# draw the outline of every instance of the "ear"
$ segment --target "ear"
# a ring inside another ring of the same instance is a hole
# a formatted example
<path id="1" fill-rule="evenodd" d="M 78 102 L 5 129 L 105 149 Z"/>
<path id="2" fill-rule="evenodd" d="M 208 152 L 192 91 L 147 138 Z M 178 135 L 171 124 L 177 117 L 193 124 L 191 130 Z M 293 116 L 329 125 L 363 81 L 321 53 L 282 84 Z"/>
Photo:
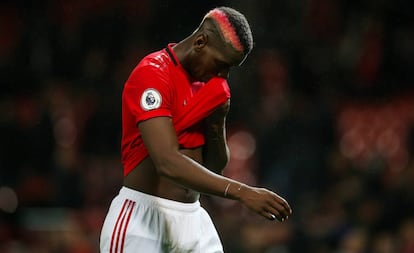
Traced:
<path id="1" fill-rule="evenodd" d="M 201 33 L 196 36 L 193 44 L 195 51 L 199 51 L 207 45 L 208 41 L 208 35 L 204 33 Z"/>

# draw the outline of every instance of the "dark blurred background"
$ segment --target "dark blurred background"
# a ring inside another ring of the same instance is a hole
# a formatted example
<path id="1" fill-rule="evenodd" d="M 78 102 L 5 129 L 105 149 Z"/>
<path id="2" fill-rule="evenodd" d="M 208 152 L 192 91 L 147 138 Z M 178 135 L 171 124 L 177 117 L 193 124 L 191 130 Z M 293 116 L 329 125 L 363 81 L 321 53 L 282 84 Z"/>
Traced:
<path id="1" fill-rule="evenodd" d="M 111 0 L 9 1 L 0 2 L 0 252 L 9 253 L 31 252 L 88 253 L 98 252 L 99 233 L 109 203 L 120 187 L 122 178 L 120 159 L 121 116 L 121 94 L 123 85 L 131 70 L 145 54 L 165 47 L 167 43 L 179 41 L 194 31 L 204 14 L 213 7 L 227 5 L 236 8 L 246 15 L 254 33 L 255 47 L 245 64 L 231 72 L 229 81 L 232 91 L 232 105 L 228 120 L 228 139 L 231 151 L 231 160 L 225 172 L 229 176 L 250 184 L 265 186 L 275 190 L 289 201 L 294 211 L 290 221 L 283 223 L 272 223 L 252 214 L 235 202 L 214 197 L 203 197 L 202 201 L 211 214 L 223 241 L 226 252 L 275 253 L 414 253 L 414 14 L 414 2 L 407 0 L 280 0 L 213 1 Z"/>

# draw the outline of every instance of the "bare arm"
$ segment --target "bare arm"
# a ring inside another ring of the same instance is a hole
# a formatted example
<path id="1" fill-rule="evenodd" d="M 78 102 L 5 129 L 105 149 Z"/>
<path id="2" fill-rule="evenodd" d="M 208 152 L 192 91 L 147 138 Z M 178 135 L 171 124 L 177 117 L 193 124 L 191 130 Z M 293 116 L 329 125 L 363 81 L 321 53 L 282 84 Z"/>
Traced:
<path id="1" fill-rule="evenodd" d="M 170 118 L 166 117 L 156 117 L 140 123 L 139 128 L 143 139 L 150 156 L 157 170 L 160 175 L 166 177 L 183 186 L 205 194 L 219 196 L 237 200 L 241 202 L 251 210 L 271 220 L 273 214 L 280 220 L 285 219 L 291 214 L 291 210 L 287 202 L 282 198 L 276 194 L 268 190 L 261 188 L 250 187 L 234 180 L 227 178 L 212 172 L 203 166 L 184 155 L 180 152 L 176 134 Z"/>
<path id="2" fill-rule="evenodd" d="M 203 158 L 204 166 L 216 173 L 221 174 L 224 168 L 227 164 L 229 160 L 229 151 L 226 140 L 226 133 L 225 122 L 227 114 L 229 110 L 230 104 L 230 99 L 228 102 L 222 106 L 216 109 L 205 121 L 205 144 L 203 148 Z"/>

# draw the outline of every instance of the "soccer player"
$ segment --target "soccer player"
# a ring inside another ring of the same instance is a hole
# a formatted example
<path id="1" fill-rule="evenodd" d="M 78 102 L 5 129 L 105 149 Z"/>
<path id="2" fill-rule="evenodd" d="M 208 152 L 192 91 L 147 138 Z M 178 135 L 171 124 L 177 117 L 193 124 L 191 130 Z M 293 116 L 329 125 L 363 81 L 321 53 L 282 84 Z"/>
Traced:
<path id="1" fill-rule="evenodd" d="M 168 252 L 198 252 L 202 253 L 223 252 L 223 248 L 217 232 L 209 215 L 200 205 L 199 199 L 200 193 L 222 197 L 239 201 L 250 210 L 270 220 L 285 221 L 291 214 L 291 209 L 286 200 L 268 189 L 253 187 L 220 175 L 228 161 L 229 153 L 226 141 L 225 119 L 229 109 L 230 91 L 226 81 L 230 68 L 241 64 L 253 48 L 253 39 L 249 24 L 243 14 L 229 7 L 218 7 L 207 13 L 198 28 L 188 37 L 176 44 L 169 44 L 166 48 L 150 54 L 143 58 L 131 73 L 124 87 L 122 99 L 122 161 L 124 169 L 124 183 L 118 195 L 113 199 L 101 231 L 100 244 L 101 252 L 143 252 L 147 253 Z"/>

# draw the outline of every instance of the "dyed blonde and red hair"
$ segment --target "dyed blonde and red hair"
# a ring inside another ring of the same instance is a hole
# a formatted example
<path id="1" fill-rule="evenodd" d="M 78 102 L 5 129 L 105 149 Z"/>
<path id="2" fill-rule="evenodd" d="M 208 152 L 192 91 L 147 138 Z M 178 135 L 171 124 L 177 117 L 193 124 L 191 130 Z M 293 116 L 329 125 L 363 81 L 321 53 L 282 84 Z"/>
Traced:
<path id="1" fill-rule="evenodd" d="M 218 7 L 208 12 L 204 17 L 203 21 L 207 19 L 211 19 L 218 25 L 219 31 L 222 35 L 226 43 L 228 43 L 237 51 L 242 53 L 246 55 L 252 50 L 253 46 L 253 40 L 251 30 L 249 25 L 244 15 L 237 11 L 231 8 L 227 7 Z"/>

